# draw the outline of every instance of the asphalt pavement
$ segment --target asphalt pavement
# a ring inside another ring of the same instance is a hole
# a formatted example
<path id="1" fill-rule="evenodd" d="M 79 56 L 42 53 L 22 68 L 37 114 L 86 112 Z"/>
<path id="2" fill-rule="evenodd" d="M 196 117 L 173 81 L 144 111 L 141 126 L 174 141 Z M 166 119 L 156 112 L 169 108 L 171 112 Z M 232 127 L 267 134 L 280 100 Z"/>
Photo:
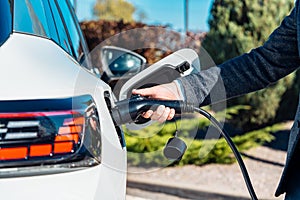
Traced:
<path id="1" fill-rule="evenodd" d="M 139 198 L 150 200 L 164 200 L 168 199 L 172 200 L 185 199 L 225 200 L 242 200 L 250 199 L 249 194 L 238 165 L 236 163 L 231 165 L 220 165 L 216 164 L 201 166 L 170 167 L 158 169 L 148 169 L 136 167 L 128 167 L 128 188 L 127 192 L 129 200 L 141 200 Z M 244 159 L 247 168 L 255 190 L 259 199 L 270 200 L 283 200 L 284 195 L 277 198 L 273 197 L 284 166 L 286 156 L 286 152 L 272 147 L 264 147 L 266 146 L 253 149 L 246 153 Z"/>

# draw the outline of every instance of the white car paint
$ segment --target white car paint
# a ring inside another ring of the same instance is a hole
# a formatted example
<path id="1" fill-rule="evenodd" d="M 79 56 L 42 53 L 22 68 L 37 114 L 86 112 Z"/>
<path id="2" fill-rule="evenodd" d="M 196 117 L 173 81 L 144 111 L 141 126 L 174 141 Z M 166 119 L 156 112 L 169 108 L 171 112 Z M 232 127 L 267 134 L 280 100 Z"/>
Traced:
<path id="1" fill-rule="evenodd" d="M 0 178 L 0 189 L 1 199 L 23 199 L 64 200 L 114 199 L 125 199 L 126 187 L 126 149 L 121 147 L 117 134 L 104 99 L 104 91 L 111 93 L 110 87 L 87 70 L 78 65 L 77 62 L 52 41 L 48 39 L 24 34 L 13 33 L 7 41 L 0 48 L 0 64 L 1 68 L 0 75 L 0 100 L 19 100 L 64 98 L 89 94 L 93 97 L 98 109 L 99 114 L 102 138 L 102 161 L 100 165 L 93 167 L 65 173 L 13 178 Z"/>

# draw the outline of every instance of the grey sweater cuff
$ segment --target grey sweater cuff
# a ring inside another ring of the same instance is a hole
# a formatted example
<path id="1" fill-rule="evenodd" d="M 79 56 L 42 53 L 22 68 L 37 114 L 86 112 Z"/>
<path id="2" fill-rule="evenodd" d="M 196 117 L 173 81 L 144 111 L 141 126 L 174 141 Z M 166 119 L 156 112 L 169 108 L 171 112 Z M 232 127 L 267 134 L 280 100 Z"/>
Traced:
<path id="1" fill-rule="evenodd" d="M 212 67 L 212 68 L 200 72 L 196 74 L 191 74 L 187 76 L 176 79 L 179 82 L 183 89 L 184 98 L 188 104 L 189 103 L 199 106 L 207 105 L 208 104 L 217 102 L 226 98 L 226 95 L 224 85 L 220 77 L 220 68 L 218 67 Z"/>
<path id="2" fill-rule="evenodd" d="M 178 93 L 180 96 L 180 100 L 185 101 L 186 99 L 185 95 L 186 96 L 184 93 L 184 89 L 181 82 L 179 80 L 175 80 L 173 81 L 176 85 Z"/>

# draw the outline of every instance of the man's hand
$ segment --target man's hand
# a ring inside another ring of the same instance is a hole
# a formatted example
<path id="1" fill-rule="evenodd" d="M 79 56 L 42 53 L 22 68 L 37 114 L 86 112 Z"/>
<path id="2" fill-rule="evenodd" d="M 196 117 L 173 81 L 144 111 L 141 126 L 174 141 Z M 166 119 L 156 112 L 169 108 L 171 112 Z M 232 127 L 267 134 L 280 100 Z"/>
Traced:
<path id="1" fill-rule="evenodd" d="M 168 100 L 181 100 L 183 99 L 180 94 L 181 94 L 178 87 L 176 83 L 172 82 L 172 83 L 165 84 L 152 87 L 143 89 L 133 90 L 132 93 L 138 95 L 145 96 L 153 99 Z M 166 121 L 167 120 L 171 120 L 175 115 L 175 110 L 162 105 L 158 107 L 156 111 L 154 111 L 150 110 L 143 114 L 143 117 L 158 121 L 162 123 Z"/>

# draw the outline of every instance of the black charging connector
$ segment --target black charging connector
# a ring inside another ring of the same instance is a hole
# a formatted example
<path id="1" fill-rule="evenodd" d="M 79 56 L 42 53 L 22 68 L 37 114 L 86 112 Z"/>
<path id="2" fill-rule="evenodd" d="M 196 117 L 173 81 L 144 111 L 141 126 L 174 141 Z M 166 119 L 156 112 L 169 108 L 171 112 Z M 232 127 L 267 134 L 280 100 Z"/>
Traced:
<path id="1" fill-rule="evenodd" d="M 159 105 L 163 105 L 175 109 L 176 114 L 189 113 L 197 112 L 207 118 L 218 130 L 225 139 L 228 144 L 233 152 L 237 160 L 244 178 L 248 190 L 252 200 L 258 200 L 254 190 L 248 173 L 245 165 L 239 152 L 230 137 L 228 133 L 223 129 L 221 125 L 214 117 L 204 110 L 193 105 L 187 104 L 185 102 L 181 101 L 155 100 L 140 96 L 139 95 L 131 97 L 133 98 L 117 102 L 115 107 L 111 109 L 111 114 L 115 124 L 120 125 L 128 123 L 136 122 L 141 114 L 149 110 L 156 110 Z M 184 142 L 177 137 L 174 137 L 169 140 L 164 151 L 165 156 L 172 160 L 177 160 L 182 157 L 187 147 Z"/>
<path id="2" fill-rule="evenodd" d="M 192 105 L 187 104 L 182 101 L 160 100 L 148 99 L 150 98 L 140 96 L 135 94 L 132 98 L 124 100 L 117 102 L 115 107 L 111 109 L 111 114 L 115 124 L 120 125 L 134 122 L 134 123 L 138 122 L 138 119 L 140 115 L 149 110 L 151 110 L 155 111 L 160 105 L 164 105 L 167 107 L 174 108 L 176 113 L 178 114 L 185 113 L 190 113 L 194 112 L 194 106 Z"/>

